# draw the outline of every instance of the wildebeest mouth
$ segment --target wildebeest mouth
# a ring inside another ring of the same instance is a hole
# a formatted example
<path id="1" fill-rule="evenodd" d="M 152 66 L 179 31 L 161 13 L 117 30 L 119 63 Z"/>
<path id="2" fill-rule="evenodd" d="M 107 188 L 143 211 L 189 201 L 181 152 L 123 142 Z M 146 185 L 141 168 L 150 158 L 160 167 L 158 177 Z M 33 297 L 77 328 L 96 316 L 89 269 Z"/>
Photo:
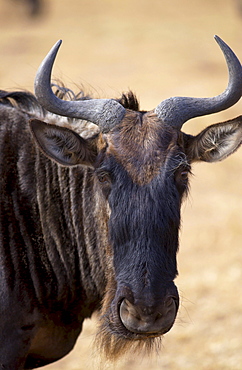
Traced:
<path id="1" fill-rule="evenodd" d="M 127 338 L 131 340 L 144 340 L 153 338 L 157 338 L 161 337 L 171 330 L 173 326 L 174 323 L 171 324 L 162 330 L 162 332 L 154 333 L 144 333 L 132 332 L 128 330 L 123 326 L 126 332 L 125 338 Z M 124 330 L 123 332 L 123 336 L 125 334 Z"/>

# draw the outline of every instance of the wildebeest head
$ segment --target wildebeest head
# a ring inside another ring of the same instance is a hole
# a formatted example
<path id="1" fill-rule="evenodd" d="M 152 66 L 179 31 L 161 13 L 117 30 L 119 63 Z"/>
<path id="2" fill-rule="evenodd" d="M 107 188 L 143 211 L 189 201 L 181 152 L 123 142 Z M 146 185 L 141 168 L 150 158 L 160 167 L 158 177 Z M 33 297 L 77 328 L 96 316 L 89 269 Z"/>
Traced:
<path id="1" fill-rule="evenodd" d="M 85 140 L 70 129 L 51 125 L 35 120 L 31 121 L 31 129 L 38 144 L 45 154 L 64 166 L 86 165 L 93 168 L 94 184 L 100 200 L 99 208 L 106 208 L 107 241 L 107 282 L 106 293 L 103 301 L 100 340 L 108 357 L 115 357 L 126 347 L 134 343 L 139 348 L 144 342 L 149 348 L 154 337 L 158 337 L 170 330 L 175 320 L 179 304 L 179 296 L 173 281 L 177 274 L 176 256 L 177 252 L 181 202 L 188 189 L 188 180 L 192 161 L 216 162 L 223 159 L 235 151 L 241 143 L 242 131 L 242 117 L 210 126 L 196 136 L 187 135 L 181 131 L 182 125 L 191 118 L 217 112 L 232 106 L 240 99 L 242 91 L 242 71 L 240 63 L 232 51 L 220 38 L 215 37 L 226 58 L 229 71 L 229 83 L 227 88 L 221 95 L 211 98 L 194 98 L 174 97 L 161 102 L 153 111 L 143 112 L 127 109 L 116 100 L 104 99 L 93 99 L 81 101 L 62 101 L 53 94 L 50 83 L 51 69 L 61 42 L 57 43 L 44 60 L 37 74 L 35 88 L 37 99 L 48 110 L 59 115 L 91 121 L 100 127 L 100 134 L 93 138 Z"/>

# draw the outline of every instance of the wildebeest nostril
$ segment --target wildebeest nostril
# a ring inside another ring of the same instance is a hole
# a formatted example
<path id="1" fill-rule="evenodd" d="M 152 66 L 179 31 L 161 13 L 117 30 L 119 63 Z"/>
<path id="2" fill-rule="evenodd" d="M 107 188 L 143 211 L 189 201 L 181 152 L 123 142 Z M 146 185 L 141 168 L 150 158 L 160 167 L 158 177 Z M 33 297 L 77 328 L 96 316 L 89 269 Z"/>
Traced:
<path id="1" fill-rule="evenodd" d="M 177 313 L 177 306 L 175 301 L 172 297 L 168 297 L 164 303 L 151 307 L 142 307 L 131 303 L 126 299 L 123 300 L 120 306 L 120 317 L 121 321 L 127 330 L 131 332 L 142 334 L 163 334 L 169 330 L 173 324 Z"/>

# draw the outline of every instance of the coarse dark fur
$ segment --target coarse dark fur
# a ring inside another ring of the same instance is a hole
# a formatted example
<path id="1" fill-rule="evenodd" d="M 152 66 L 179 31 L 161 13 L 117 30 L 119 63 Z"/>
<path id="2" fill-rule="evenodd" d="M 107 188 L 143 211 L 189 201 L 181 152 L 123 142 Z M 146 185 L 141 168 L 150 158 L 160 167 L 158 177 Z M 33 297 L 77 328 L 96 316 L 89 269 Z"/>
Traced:
<path id="1" fill-rule="evenodd" d="M 0 313 L 1 319 L 5 314 L 18 318 L 17 323 L 11 322 L 12 327 L 20 325 L 26 331 L 33 326 L 35 307 L 42 313 L 46 321 L 53 321 L 51 314 L 56 316 L 57 325 L 62 325 L 62 321 L 66 321 L 71 328 L 79 333 L 83 319 L 91 316 L 92 312 L 99 308 L 105 290 L 106 280 L 105 273 L 107 266 L 103 242 L 105 231 L 102 226 L 98 225 L 100 216 L 93 219 L 95 203 L 88 201 L 94 186 L 92 171 L 86 167 L 64 168 L 46 158 L 39 150 L 34 143 L 29 130 L 28 121 L 33 118 L 45 119 L 49 114 L 38 103 L 36 99 L 31 93 L 18 91 L 12 92 L 0 91 L 0 143 L 1 153 L 0 174 L 1 178 L 0 205 L 0 258 L 1 264 Z M 89 98 L 81 92 L 77 95 L 63 86 L 56 86 L 56 93 L 60 98 L 83 99 Z M 137 100 L 131 92 L 118 99 L 125 107 L 138 109 Z M 2 351 L 9 335 L 5 322 L 0 322 Z M 43 360 L 27 358 L 27 368 L 48 363 L 49 359 Z M 14 354 L 12 360 L 18 369 L 23 365 L 21 361 L 21 352 L 19 351 L 14 361 Z M 4 362 L 2 354 L 0 364 Z"/>
<path id="2" fill-rule="evenodd" d="M 80 128 L 85 122 L 60 117 L 46 112 L 31 93 L 0 91 L 0 268 L 0 367 L 10 370 L 27 369 L 45 365 L 62 357 L 72 349 L 82 328 L 82 322 L 96 310 L 100 311 L 100 322 L 96 343 L 107 358 L 115 359 L 128 349 L 150 351 L 156 342 L 155 337 L 160 337 L 173 326 L 179 303 L 178 293 L 173 281 L 177 274 L 176 254 L 178 249 L 178 236 L 180 221 L 180 205 L 187 191 L 191 163 L 197 160 L 212 161 L 221 160 L 238 148 L 241 142 L 241 117 L 221 124 L 211 126 L 194 138 L 162 123 L 153 112 L 140 112 L 136 96 L 130 92 L 117 100 L 127 109 L 123 121 L 105 135 L 96 131 L 86 139 L 77 135 L 73 126 Z M 147 318 L 153 317 L 158 329 L 147 330 L 139 328 L 140 322 L 134 324 L 127 313 L 129 304 Z M 57 95 L 62 99 L 91 99 L 81 92 L 77 95 L 63 86 L 55 86 Z M 36 135 L 34 127 L 39 129 Z M 134 331 L 128 328 L 134 325 Z"/>

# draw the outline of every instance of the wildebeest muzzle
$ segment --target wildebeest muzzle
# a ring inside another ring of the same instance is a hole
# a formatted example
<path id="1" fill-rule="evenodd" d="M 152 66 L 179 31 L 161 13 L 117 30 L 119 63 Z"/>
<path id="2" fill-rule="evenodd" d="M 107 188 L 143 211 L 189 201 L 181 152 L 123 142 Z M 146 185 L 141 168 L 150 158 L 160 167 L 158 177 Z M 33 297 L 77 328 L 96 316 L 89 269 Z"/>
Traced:
<path id="1" fill-rule="evenodd" d="M 145 288 L 142 294 L 136 295 L 133 293 L 129 287 L 123 287 L 117 290 L 116 299 L 114 300 L 112 309 L 117 311 L 116 318 L 119 319 L 123 327 L 123 333 L 128 336 L 134 336 L 138 339 L 140 337 L 149 337 L 162 335 L 169 331 L 172 327 L 176 318 L 179 305 L 179 298 L 176 286 L 171 282 L 166 288 L 164 293 L 158 298 L 158 296 L 151 293 Z"/>

